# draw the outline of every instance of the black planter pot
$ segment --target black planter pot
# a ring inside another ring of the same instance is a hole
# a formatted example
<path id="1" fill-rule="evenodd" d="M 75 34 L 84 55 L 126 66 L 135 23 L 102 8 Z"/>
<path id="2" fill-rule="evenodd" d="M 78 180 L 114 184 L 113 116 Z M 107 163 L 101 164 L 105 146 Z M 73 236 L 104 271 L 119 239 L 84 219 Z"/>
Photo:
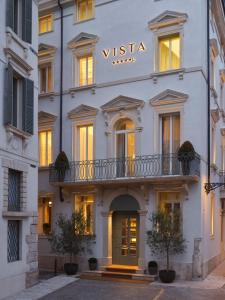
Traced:
<path id="1" fill-rule="evenodd" d="M 89 262 L 89 268 L 92 272 L 93 271 L 97 270 L 97 263 L 93 262 Z"/>
<path id="2" fill-rule="evenodd" d="M 161 282 L 166 283 L 171 283 L 175 280 L 176 274 L 177 273 L 173 270 L 160 270 L 159 273 L 159 277 L 161 281 Z"/>
<path id="3" fill-rule="evenodd" d="M 190 173 L 190 160 L 185 160 L 181 161 L 181 163 L 182 171 L 183 175 L 189 175 Z"/>
<path id="4" fill-rule="evenodd" d="M 157 275 L 158 271 L 158 264 L 154 261 L 150 261 L 148 264 L 148 271 L 150 275 Z"/>
<path id="5" fill-rule="evenodd" d="M 67 275 L 75 275 L 77 273 L 78 269 L 78 264 L 72 263 L 65 263 L 64 266 L 64 270 Z"/>

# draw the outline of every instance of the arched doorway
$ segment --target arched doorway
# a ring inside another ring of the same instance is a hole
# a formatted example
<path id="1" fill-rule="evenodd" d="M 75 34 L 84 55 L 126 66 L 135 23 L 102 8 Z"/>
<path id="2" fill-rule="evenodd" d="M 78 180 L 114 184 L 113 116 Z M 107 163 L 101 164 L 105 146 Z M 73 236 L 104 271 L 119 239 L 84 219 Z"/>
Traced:
<path id="1" fill-rule="evenodd" d="M 112 211 L 112 263 L 118 265 L 138 265 L 139 251 L 139 216 L 138 212 L 140 209 L 139 205 L 136 199 L 130 195 L 120 195 L 113 200 L 110 207 L 110 211 Z"/>

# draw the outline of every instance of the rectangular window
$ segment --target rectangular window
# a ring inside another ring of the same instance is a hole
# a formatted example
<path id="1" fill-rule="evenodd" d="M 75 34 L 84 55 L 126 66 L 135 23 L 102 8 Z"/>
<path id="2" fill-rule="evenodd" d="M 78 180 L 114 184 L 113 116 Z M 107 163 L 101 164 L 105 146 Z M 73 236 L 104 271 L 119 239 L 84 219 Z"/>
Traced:
<path id="1" fill-rule="evenodd" d="M 42 94 L 48 93 L 52 92 L 52 68 L 51 64 L 47 65 L 41 66 L 39 68 L 39 93 Z"/>
<path id="2" fill-rule="evenodd" d="M 216 164 L 216 135 L 215 137 L 216 131 L 216 127 L 215 129 L 214 125 L 212 125 L 211 130 L 211 157 L 212 155 L 211 159 L 213 164 Z"/>
<path id="3" fill-rule="evenodd" d="M 93 231 L 94 219 L 94 210 L 93 212 L 94 204 L 94 199 L 92 195 L 87 195 L 89 196 L 75 196 L 75 211 L 82 211 L 82 212 L 84 216 L 86 229 L 85 228 L 86 234 L 93 234 L 94 230 Z"/>
<path id="4" fill-rule="evenodd" d="M 12 106 L 12 125 L 19 129 L 23 130 L 23 123 L 22 125 L 23 119 L 23 80 L 18 74 L 14 73 L 13 77 L 12 88 L 13 99 Z"/>
<path id="5" fill-rule="evenodd" d="M 13 0 L 13 26 L 12 28 L 15 33 L 19 36 L 21 37 L 22 33 L 22 0 Z"/>
<path id="6" fill-rule="evenodd" d="M 20 260 L 20 221 L 11 220 L 9 221 L 8 222 L 8 233 L 7 248 L 7 252 L 8 262 L 12 262 Z"/>
<path id="7" fill-rule="evenodd" d="M 93 16 L 93 11 L 94 1 L 92 0 L 77 0 L 77 21 L 84 21 L 92 18 Z"/>
<path id="8" fill-rule="evenodd" d="M 210 201 L 210 233 L 211 237 L 213 237 L 215 233 L 215 197 L 212 193 Z"/>
<path id="9" fill-rule="evenodd" d="M 160 37 L 159 40 L 159 71 L 162 72 L 175 69 L 179 69 L 181 66 L 181 47 L 180 45 L 181 41 L 180 36 L 181 35 L 177 34 L 175 35 L 164 37 Z"/>
<path id="10" fill-rule="evenodd" d="M 168 114 L 162 115 L 160 116 L 161 122 L 161 142 L 162 164 L 162 168 L 163 174 L 179 174 L 179 163 L 175 156 L 179 148 L 180 144 L 180 115 L 179 113 L 176 113 L 172 114 Z"/>
<path id="11" fill-rule="evenodd" d="M 80 163 L 79 168 L 79 175 L 80 179 L 87 179 L 92 177 L 93 175 L 93 166 L 92 162 L 93 158 L 93 125 L 89 125 L 85 126 L 82 126 L 78 128 L 79 132 L 79 159 Z"/>
<path id="12" fill-rule="evenodd" d="M 38 204 L 38 233 L 41 234 L 46 234 L 46 235 L 50 234 L 51 230 L 52 216 L 52 199 L 49 197 L 43 197 L 39 199 Z"/>
<path id="13" fill-rule="evenodd" d="M 52 163 L 52 131 L 50 130 L 46 130 L 48 131 L 43 131 L 39 132 L 39 165 L 42 167 L 47 166 Z"/>
<path id="14" fill-rule="evenodd" d="M 39 17 L 39 34 L 40 34 L 52 31 L 53 25 L 53 20 L 52 15 L 49 15 L 45 16 Z"/>
<path id="15" fill-rule="evenodd" d="M 21 172 L 16 171 L 11 169 L 9 169 L 8 178 L 8 210 L 11 211 L 20 211 L 20 201 L 21 195 L 20 191 L 21 183 Z"/>
<path id="16" fill-rule="evenodd" d="M 78 58 L 78 62 L 79 80 L 79 86 L 84 86 L 93 84 L 93 58 L 92 54 L 89 54 L 89 55 L 81 57 Z"/>

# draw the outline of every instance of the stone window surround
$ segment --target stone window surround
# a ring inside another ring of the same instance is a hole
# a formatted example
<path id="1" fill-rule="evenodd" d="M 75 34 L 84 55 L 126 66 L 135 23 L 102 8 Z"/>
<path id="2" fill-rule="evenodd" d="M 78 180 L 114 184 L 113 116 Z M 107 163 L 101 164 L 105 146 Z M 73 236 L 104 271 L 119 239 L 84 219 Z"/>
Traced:
<path id="1" fill-rule="evenodd" d="M 29 216 L 29 212 L 27 212 L 27 182 L 28 166 L 25 164 L 17 160 L 12 160 L 4 158 L 2 160 L 2 164 L 4 177 L 3 182 L 4 182 L 3 187 L 3 214 L 4 212 L 6 217 L 10 216 L 15 217 L 24 217 Z M 19 212 L 9 212 L 8 209 L 8 177 L 9 169 L 12 169 L 18 171 L 22 173 L 21 180 L 21 195 L 20 199 L 21 203 L 21 211 Z"/>
<path id="2" fill-rule="evenodd" d="M 97 1 L 93 0 L 93 8 L 92 17 L 84 20 L 79 20 L 78 17 L 78 11 L 77 4 L 77 0 L 73 1 L 75 2 L 74 9 L 74 25 L 90 21 L 90 20 L 94 20 L 95 18 L 95 2 Z"/>

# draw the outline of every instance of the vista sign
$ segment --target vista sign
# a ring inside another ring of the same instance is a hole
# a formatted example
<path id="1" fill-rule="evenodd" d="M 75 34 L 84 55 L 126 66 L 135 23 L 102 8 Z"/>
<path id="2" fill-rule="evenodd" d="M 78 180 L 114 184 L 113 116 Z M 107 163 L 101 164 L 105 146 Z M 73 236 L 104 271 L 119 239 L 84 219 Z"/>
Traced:
<path id="1" fill-rule="evenodd" d="M 102 55 L 104 58 L 104 59 L 108 60 L 111 58 L 113 59 L 112 64 L 115 65 L 129 63 L 134 63 L 136 60 L 137 59 L 133 56 L 136 54 L 144 52 L 148 49 L 147 48 L 143 41 L 138 43 L 133 42 L 125 45 L 121 45 L 120 47 L 117 47 L 105 49 L 102 50 Z"/>

